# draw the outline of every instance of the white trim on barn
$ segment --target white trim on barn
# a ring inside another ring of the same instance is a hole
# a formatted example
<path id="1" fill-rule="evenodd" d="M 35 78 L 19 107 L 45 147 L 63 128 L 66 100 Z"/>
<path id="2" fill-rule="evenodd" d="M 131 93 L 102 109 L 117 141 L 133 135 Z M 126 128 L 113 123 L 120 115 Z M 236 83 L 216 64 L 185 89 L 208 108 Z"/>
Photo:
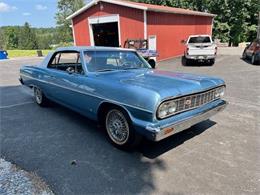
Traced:
<path id="1" fill-rule="evenodd" d="M 147 12 L 148 11 L 144 10 L 144 39 L 147 39 Z"/>
<path id="2" fill-rule="evenodd" d="M 164 9 L 166 8 L 170 8 L 166 6 L 156 7 L 150 7 L 143 5 L 139 5 L 135 3 L 127 2 L 120 0 L 92 0 L 91 2 L 87 4 L 83 7 L 77 11 L 66 18 L 67 19 L 71 19 L 78 15 L 82 13 L 86 10 L 93 6 L 98 4 L 99 2 L 103 2 L 113 4 L 137 9 L 142 10 L 147 10 L 151 11 L 167 13 L 180 14 L 190 15 L 207 16 L 213 17 L 217 16 L 214 14 L 210 14 L 210 13 L 194 11 L 190 10 L 187 13 L 187 10 L 183 9 Z"/>
<path id="3" fill-rule="evenodd" d="M 100 16 L 88 17 L 88 24 L 89 30 L 90 42 L 91 46 L 94 46 L 95 44 L 94 37 L 93 33 L 92 24 L 99 24 L 106 23 L 117 22 L 118 24 L 118 34 L 119 44 L 121 47 L 121 35 L 120 22 L 120 18 L 119 14 L 114 14 L 112 15 Z"/>
<path id="4" fill-rule="evenodd" d="M 71 19 L 80 14 L 91 7 L 99 3 L 99 2 L 103 2 L 112 4 L 119 5 L 127 7 L 139 9 L 143 10 L 147 10 L 147 7 L 143 6 L 136 5 L 129 3 L 121 1 L 115 0 L 94 0 L 90 2 L 80 9 L 66 18 L 67 20 L 70 19 Z"/>
<path id="5" fill-rule="evenodd" d="M 118 22 L 119 20 L 119 14 L 113 14 L 113 15 L 97 16 L 92 17 L 88 17 L 89 24 L 100 24 L 105 23 Z"/>
<path id="6" fill-rule="evenodd" d="M 101 1 L 104 2 L 114 4 L 123 6 L 133 8 L 144 10 L 147 10 L 147 7 L 143 6 L 137 5 L 130 3 L 122 1 L 114 0 L 97 0 L 97 2 Z"/>
<path id="7" fill-rule="evenodd" d="M 214 18 L 212 18 L 211 27 L 211 37 L 213 34 L 213 28 L 214 22 Z"/>
<path id="8" fill-rule="evenodd" d="M 73 39 L 73 43 L 75 47 L 76 45 L 76 40 L 75 33 L 73 25 L 73 20 L 72 23 L 70 26 L 72 29 Z"/>

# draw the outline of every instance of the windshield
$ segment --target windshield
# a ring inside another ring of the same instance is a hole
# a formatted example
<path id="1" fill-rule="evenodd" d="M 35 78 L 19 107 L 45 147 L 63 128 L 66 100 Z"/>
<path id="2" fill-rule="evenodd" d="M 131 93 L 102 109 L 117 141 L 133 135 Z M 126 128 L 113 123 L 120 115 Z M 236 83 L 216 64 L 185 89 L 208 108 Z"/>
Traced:
<path id="1" fill-rule="evenodd" d="M 100 72 L 118 70 L 134 69 L 147 68 L 151 68 L 149 64 L 141 57 L 135 52 L 133 51 L 85 51 L 84 54 L 84 58 L 87 68 L 89 72 Z"/>
<path id="2" fill-rule="evenodd" d="M 192 37 L 190 38 L 188 43 L 211 43 L 210 37 L 208 36 L 199 36 L 197 37 Z"/>

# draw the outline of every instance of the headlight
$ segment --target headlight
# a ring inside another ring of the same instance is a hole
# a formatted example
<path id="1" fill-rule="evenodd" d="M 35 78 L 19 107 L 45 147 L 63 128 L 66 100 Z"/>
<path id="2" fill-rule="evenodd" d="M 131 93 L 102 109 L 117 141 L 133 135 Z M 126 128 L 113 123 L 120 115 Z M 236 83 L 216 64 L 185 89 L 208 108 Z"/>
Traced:
<path id="1" fill-rule="evenodd" d="M 224 97 L 225 91 L 225 87 L 224 86 L 217 89 L 216 90 L 215 96 L 216 98 L 220 98 Z"/>
<path id="2" fill-rule="evenodd" d="M 165 102 L 163 103 L 159 106 L 157 114 L 159 118 L 163 118 L 174 113 L 176 110 L 176 105 L 175 101 L 167 101 L 169 102 Z"/>

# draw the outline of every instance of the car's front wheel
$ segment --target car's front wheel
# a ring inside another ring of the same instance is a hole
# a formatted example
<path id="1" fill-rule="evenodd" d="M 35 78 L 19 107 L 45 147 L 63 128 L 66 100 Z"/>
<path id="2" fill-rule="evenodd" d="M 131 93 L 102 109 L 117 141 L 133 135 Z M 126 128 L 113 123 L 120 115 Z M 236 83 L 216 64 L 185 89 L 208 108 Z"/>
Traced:
<path id="1" fill-rule="evenodd" d="M 117 108 L 111 108 L 111 109 L 107 111 L 105 118 L 105 126 L 107 134 L 110 140 L 114 145 L 120 149 L 128 150 L 133 148 L 139 144 L 141 140 L 141 136 L 135 132 L 135 131 L 132 127 L 132 125 L 130 119 L 128 115 L 124 110 Z"/>
<path id="2" fill-rule="evenodd" d="M 215 59 L 210 59 L 209 63 L 211 66 L 215 64 Z"/>
<path id="3" fill-rule="evenodd" d="M 35 102 L 40 106 L 46 106 L 48 104 L 48 100 L 44 94 L 43 94 L 42 90 L 38 87 L 34 87 L 33 90 L 34 88 L 34 94 Z"/>

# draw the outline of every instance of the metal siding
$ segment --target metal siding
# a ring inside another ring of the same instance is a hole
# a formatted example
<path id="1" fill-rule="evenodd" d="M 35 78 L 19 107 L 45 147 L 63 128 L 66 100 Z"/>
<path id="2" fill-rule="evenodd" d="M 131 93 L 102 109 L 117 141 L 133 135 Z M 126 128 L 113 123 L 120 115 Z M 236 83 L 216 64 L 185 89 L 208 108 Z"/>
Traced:
<path id="1" fill-rule="evenodd" d="M 160 60 L 182 55 L 183 55 L 184 51 L 184 46 L 179 42 L 184 39 L 187 39 L 189 35 L 194 34 L 211 34 L 212 17 L 198 16 L 176 14 L 162 13 L 147 11 L 147 35 L 157 35 L 157 49 L 159 52 L 159 57 L 156 59 Z M 81 14 L 73 18 L 73 25 L 75 36 L 75 44 L 78 46 L 86 46 L 90 45 L 89 29 L 88 22 L 88 17 L 93 17 L 109 15 L 114 14 L 119 14 L 120 16 L 121 43 L 123 47 L 126 38 L 131 38 L 135 39 L 144 38 L 144 22 L 143 24 L 144 16 L 142 10 L 135 9 L 121 6 L 107 3 L 102 3 L 103 9 L 101 12 L 99 4 L 92 7 L 87 10 Z"/>
<path id="2" fill-rule="evenodd" d="M 73 18 L 73 25 L 75 36 L 75 42 L 77 46 L 81 46 L 90 45 L 89 29 L 88 22 L 88 17 L 95 16 L 95 17 L 100 16 L 102 16 L 114 14 L 119 14 L 120 18 L 121 41 L 122 45 L 122 47 L 124 43 L 127 38 L 132 38 L 137 39 L 144 38 L 143 12 L 144 11 L 135 9 L 106 3 L 102 3 L 103 7 L 103 8 L 102 12 L 100 9 L 100 2 L 99 4 L 92 7 L 87 10 L 81 14 Z"/>
<path id="3" fill-rule="evenodd" d="M 148 35 L 157 35 L 157 49 L 159 54 L 158 60 L 161 60 L 177 56 L 183 55 L 185 47 L 180 41 L 187 39 L 189 35 L 196 34 L 211 34 L 211 27 L 212 17 L 198 16 L 185 15 L 173 14 L 162 13 L 152 12 L 147 12 L 147 23 Z"/>

